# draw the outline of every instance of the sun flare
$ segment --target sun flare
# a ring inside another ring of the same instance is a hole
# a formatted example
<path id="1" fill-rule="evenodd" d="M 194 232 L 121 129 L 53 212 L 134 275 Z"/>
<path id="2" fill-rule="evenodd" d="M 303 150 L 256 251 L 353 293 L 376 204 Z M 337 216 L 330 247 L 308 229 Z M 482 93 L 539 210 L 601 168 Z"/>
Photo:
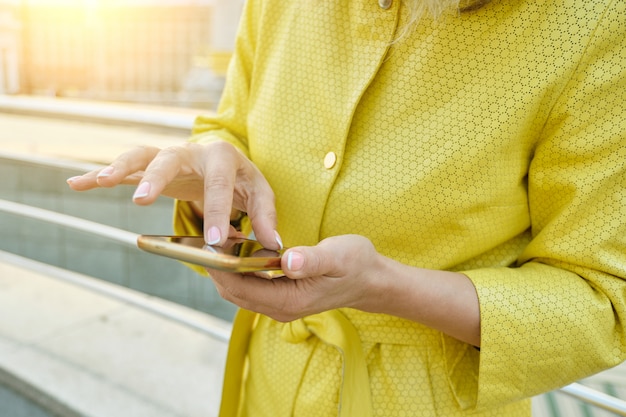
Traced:
<path id="1" fill-rule="evenodd" d="M 98 5 L 99 0 L 28 0 L 27 3 L 33 6 L 52 6 L 75 7 L 93 7 Z"/>

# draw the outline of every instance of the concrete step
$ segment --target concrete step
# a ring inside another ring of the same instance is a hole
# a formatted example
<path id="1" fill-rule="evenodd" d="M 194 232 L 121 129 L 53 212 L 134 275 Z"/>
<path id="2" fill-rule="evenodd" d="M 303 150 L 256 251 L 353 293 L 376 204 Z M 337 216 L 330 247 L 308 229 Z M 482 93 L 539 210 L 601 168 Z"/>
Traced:
<path id="1" fill-rule="evenodd" d="M 200 326 L 217 328 L 218 332 L 228 332 L 230 324 L 191 309 L 108 283 L 100 282 L 91 285 L 94 279 L 0 251 L 0 383 L 10 390 L 23 392 L 29 400 L 65 411 L 65 415 L 80 415 L 90 417 L 208 417 L 217 416 L 227 343 L 185 323 L 204 323 Z M 11 416 L 8 404 L 1 403 L 0 416 Z M 98 291 L 99 285 L 104 285 L 108 290 Z"/>

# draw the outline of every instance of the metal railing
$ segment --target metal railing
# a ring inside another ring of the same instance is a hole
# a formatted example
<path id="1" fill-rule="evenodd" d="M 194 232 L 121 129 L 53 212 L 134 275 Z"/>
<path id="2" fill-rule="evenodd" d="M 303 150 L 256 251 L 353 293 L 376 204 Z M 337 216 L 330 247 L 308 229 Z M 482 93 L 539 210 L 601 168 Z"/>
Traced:
<path id="1" fill-rule="evenodd" d="M 76 275 L 64 275 L 59 278 L 127 303 L 167 318 L 204 333 L 216 339 L 228 343 L 230 336 L 230 326 L 225 326 L 222 321 L 207 314 L 200 317 L 193 317 L 189 314 L 181 313 L 181 309 L 175 309 L 136 294 L 130 291 L 120 291 L 119 287 L 104 281 L 96 279 L 89 279 Z M 138 234 L 79 218 L 14 202 L 0 199 L 0 211 L 11 214 L 41 221 L 69 228 L 110 240 L 135 249 Z"/>
<path id="2" fill-rule="evenodd" d="M 574 383 L 560 389 L 559 392 L 566 394 L 572 397 L 608 411 L 612 412 L 620 416 L 626 416 L 626 402 L 620 399 L 593 389 L 578 383 Z"/>

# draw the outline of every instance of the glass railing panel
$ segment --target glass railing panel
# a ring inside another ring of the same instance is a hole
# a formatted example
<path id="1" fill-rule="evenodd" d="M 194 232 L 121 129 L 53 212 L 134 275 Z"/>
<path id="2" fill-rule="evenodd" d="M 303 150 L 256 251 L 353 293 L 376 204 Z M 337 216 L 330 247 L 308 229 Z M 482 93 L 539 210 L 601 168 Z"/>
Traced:
<path id="1" fill-rule="evenodd" d="M 220 298 L 210 280 L 199 276 L 178 262 L 144 253 L 135 248 L 126 246 L 89 234 L 17 215 L 0 212 L 0 249 L 73 271 L 99 278 L 191 307 L 227 320 L 231 320 L 236 308 Z M 164 197 L 149 207 L 138 207 L 131 202 L 132 189 L 128 187 L 95 190 L 85 193 L 80 193 L 70 190 L 64 179 L 82 172 L 69 166 L 64 167 L 0 157 L 1 173 L 3 177 L 16 179 L 11 181 L 1 181 L 0 198 L 81 218 L 136 233 L 157 234 L 171 234 L 172 201 Z"/>

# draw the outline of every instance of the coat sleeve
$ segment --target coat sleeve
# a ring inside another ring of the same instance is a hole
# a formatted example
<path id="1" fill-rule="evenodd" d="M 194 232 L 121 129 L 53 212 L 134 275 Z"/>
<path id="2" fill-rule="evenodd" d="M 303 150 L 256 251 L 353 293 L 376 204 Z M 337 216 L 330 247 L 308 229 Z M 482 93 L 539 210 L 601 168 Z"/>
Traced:
<path id="1" fill-rule="evenodd" d="M 481 313 L 481 350 L 474 390 L 464 389 L 462 394 L 465 404 L 480 408 L 517 400 L 551 390 L 614 366 L 626 359 L 626 151 L 626 9 L 624 1 L 613 1 L 599 23 L 580 63 L 552 111 L 537 145 L 528 173 L 529 208 L 533 238 L 514 268 L 489 268 L 463 272 L 474 282 L 479 298 Z M 455 368 L 448 369 L 452 387 L 461 386 Z M 456 342 L 445 338 L 444 344 Z"/>

